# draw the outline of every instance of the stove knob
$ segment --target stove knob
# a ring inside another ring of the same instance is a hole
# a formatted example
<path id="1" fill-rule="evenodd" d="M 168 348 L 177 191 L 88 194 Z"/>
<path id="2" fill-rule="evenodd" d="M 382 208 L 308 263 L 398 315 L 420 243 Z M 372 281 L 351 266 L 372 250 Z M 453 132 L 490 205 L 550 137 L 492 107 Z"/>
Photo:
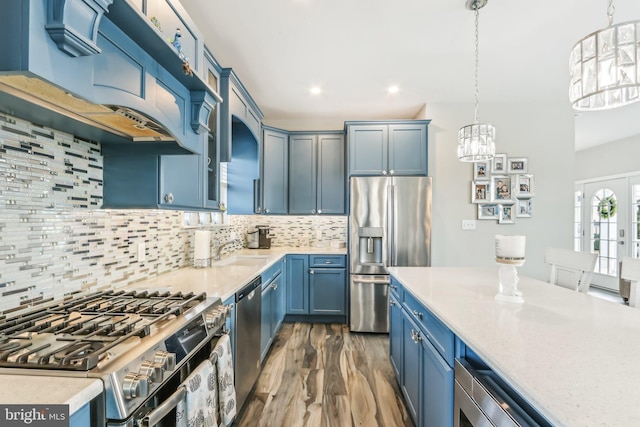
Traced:
<path id="1" fill-rule="evenodd" d="M 123 393 L 126 399 L 133 399 L 139 397 L 145 398 L 148 394 L 148 384 L 149 386 L 148 376 L 132 372 L 129 372 L 125 377 L 122 384 Z"/>
<path id="2" fill-rule="evenodd" d="M 148 377 L 150 383 L 160 383 L 163 379 L 163 365 L 152 361 L 144 360 L 138 372 L 143 375 Z"/>
<path id="3" fill-rule="evenodd" d="M 176 355 L 177 354 L 163 351 L 158 351 L 154 356 L 154 362 L 162 366 L 166 370 L 171 371 L 175 369 L 176 361 Z"/>

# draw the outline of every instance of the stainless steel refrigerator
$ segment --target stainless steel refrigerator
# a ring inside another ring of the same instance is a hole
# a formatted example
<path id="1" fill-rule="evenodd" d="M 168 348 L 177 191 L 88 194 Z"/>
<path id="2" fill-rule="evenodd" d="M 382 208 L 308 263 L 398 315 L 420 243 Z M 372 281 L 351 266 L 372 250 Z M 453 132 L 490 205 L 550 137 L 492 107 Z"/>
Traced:
<path id="1" fill-rule="evenodd" d="M 395 266 L 430 266 L 431 256 L 430 246 L 431 234 L 431 177 L 351 177 L 350 182 L 349 232 L 350 286 L 350 327 L 351 331 L 370 332 L 389 332 L 389 274 L 386 267 Z"/>

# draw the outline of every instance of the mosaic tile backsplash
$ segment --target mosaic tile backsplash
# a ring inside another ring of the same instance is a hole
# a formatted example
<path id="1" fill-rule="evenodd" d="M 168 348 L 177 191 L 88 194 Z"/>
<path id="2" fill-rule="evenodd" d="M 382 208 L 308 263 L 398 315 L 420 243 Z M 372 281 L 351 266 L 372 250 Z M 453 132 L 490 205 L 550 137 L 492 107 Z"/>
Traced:
<path id="1" fill-rule="evenodd" d="M 118 210 L 102 209 L 102 158 L 100 144 L 75 138 L 70 134 L 42 127 L 13 117 L 0 114 L 0 311 L 61 297 L 72 292 L 126 286 L 149 277 L 187 266 L 192 262 L 194 228 L 184 227 L 183 212 L 159 210 Z M 222 255 L 246 247 L 246 231 L 258 224 L 269 224 L 275 237 L 272 246 L 300 246 L 308 240 L 309 245 L 326 246 L 333 240 L 345 241 L 347 218 L 343 216 L 330 217 L 306 216 L 257 216 L 229 216 L 227 225 L 210 226 L 212 238 L 224 242 L 237 238 L 237 242 L 222 249 Z M 145 245 L 145 260 L 137 260 L 139 244 Z"/>

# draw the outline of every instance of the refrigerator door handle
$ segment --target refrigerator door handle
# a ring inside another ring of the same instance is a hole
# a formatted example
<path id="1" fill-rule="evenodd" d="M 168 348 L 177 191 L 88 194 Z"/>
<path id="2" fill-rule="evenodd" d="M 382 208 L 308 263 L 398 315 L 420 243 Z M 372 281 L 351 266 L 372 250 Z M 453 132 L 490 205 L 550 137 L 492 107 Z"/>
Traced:
<path id="1" fill-rule="evenodd" d="M 394 185 L 387 185 L 387 223 L 386 229 L 387 247 L 387 259 L 388 261 L 386 266 L 395 266 L 395 202 Z"/>

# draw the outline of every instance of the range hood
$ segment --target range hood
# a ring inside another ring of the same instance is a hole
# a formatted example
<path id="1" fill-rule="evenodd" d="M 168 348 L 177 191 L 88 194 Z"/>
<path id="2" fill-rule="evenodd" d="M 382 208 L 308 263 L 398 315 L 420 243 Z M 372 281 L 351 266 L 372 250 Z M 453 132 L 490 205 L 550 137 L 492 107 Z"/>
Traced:
<path id="1" fill-rule="evenodd" d="M 0 91 L 8 95 L 21 99 L 39 107 L 58 113 L 82 123 L 110 132 L 120 137 L 127 138 L 135 142 L 147 142 L 174 141 L 177 139 L 160 125 L 144 114 L 124 106 L 94 104 L 80 98 L 64 90 L 47 83 L 37 78 L 20 75 L 5 75 L 0 77 Z M 17 112 L 9 110 L 4 112 L 15 114 Z"/>
<path id="2" fill-rule="evenodd" d="M 108 8 L 114 0 L 91 0 L 77 1 L 5 0 L 3 4 L 3 24 L 0 28 L 0 38 L 15 41 L 17 33 L 22 38 L 14 43 L 0 44 L 0 111 L 101 143 L 108 153 L 126 146 L 127 152 L 134 150 L 158 154 L 201 153 L 204 135 L 208 130 L 208 117 L 215 103 L 222 100 L 198 75 L 184 76 L 181 59 L 167 42 L 158 36 L 157 41 L 164 50 L 149 53 L 113 22 L 108 19 Z M 120 6 L 118 18 L 127 12 L 134 21 L 127 21 L 127 25 L 152 26 L 146 19 Z M 145 40 L 154 35 L 147 27 Z"/>

